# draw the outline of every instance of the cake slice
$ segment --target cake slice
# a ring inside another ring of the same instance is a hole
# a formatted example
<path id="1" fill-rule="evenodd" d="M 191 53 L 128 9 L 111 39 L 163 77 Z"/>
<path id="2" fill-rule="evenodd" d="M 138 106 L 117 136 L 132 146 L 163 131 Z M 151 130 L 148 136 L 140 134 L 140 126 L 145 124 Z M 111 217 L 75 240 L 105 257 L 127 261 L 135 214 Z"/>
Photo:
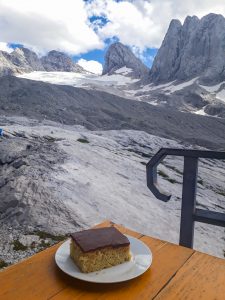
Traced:
<path id="1" fill-rule="evenodd" d="M 71 234 L 70 255 L 73 260 L 82 272 L 87 273 L 102 270 L 102 269 L 114 266 L 130 260 L 131 259 L 130 248 L 130 243 L 127 237 L 125 236 L 119 231 L 114 227 L 108 227 L 104 228 L 99 228 L 86 230 L 78 232 Z"/>

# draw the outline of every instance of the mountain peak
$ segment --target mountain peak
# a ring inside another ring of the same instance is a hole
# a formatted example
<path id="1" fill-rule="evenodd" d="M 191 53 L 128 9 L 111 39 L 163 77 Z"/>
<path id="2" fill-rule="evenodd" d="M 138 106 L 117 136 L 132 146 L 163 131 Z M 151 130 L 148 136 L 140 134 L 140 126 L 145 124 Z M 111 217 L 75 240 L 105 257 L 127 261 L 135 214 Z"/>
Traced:
<path id="1" fill-rule="evenodd" d="M 56 71 L 75 72 L 85 72 L 85 71 L 82 67 L 75 63 L 73 61 L 69 56 L 62 52 L 56 50 L 52 50 L 45 56 L 41 58 L 41 61 L 46 71 Z"/>
<path id="2" fill-rule="evenodd" d="M 0 76 L 11 75 L 21 73 L 25 73 L 35 71 L 54 71 L 69 72 L 88 73 L 88 71 L 84 70 L 81 66 L 77 64 L 66 54 L 62 52 L 55 50 L 50 51 L 45 57 L 39 58 L 37 54 L 31 50 L 27 48 L 22 47 L 20 48 L 16 48 L 12 53 L 8 53 L 4 51 L 0 51 Z"/>
<path id="3" fill-rule="evenodd" d="M 167 30 L 172 30 L 182 27 L 182 25 L 180 21 L 181 20 L 176 19 L 172 19 L 169 25 L 169 29 Z"/>
<path id="4" fill-rule="evenodd" d="M 111 44 L 108 49 L 105 56 L 105 61 L 102 74 L 108 74 L 110 75 L 114 73 L 118 70 L 124 67 L 131 69 L 132 74 L 131 74 L 133 77 L 140 78 L 148 73 L 148 68 L 142 63 L 140 59 L 138 59 L 128 47 L 119 42 L 118 42 Z"/>
<path id="5" fill-rule="evenodd" d="M 196 16 L 186 18 L 183 25 L 176 20 L 172 21 L 160 48 L 153 63 L 150 73 L 150 79 L 154 82 L 166 82 L 176 80 L 187 80 L 195 77 L 199 77 L 200 81 L 211 84 L 220 82 L 225 79 L 225 57 L 224 53 L 225 49 L 225 18 L 221 15 L 213 14 L 209 14 L 199 20 Z"/>

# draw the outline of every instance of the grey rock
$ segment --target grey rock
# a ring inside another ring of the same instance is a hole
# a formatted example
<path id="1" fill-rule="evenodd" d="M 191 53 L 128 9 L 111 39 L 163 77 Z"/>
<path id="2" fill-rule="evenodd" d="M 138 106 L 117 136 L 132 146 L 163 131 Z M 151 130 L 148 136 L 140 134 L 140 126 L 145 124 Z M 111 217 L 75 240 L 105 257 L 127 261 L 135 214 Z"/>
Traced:
<path id="1" fill-rule="evenodd" d="M 46 71 L 56 71 L 75 72 L 85 72 L 83 68 L 77 64 L 73 62 L 73 60 L 67 55 L 65 53 L 54 50 L 52 50 L 45 56 L 41 58 L 41 61 Z"/>
<path id="2" fill-rule="evenodd" d="M 72 61 L 72 59 L 67 55 L 63 53 L 54 50 L 49 52 L 45 57 L 39 58 L 36 53 L 26 48 L 17 48 L 10 54 L 4 51 L 0 51 L 0 76 L 14 75 L 24 73 L 35 71 L 61 71 L 70 72 L 89 73 L 80 66 Z"/>
<path id="3" fill-rule="evenodd" d="M 178 80 L 187 80 L 199 76 L 200 82 L 211 85 L 225 80 L 225 19 L 222 15 L 210 14 L 199 20 L 196 16 L 192 17 L 188 16 L 183 25 L 177 20 L 172 20 L 168 30 L 154 61 L 150 74 L 150 80 L 157 83 Z"/>
<path id="4" fill-rule="evenodd" d="M 19 48 L 16 48 L 10 55 L 10 61 L 11 61 L 13 65 L 17 66 L 21 71 L 22 72 L 31 72 L 32 70 L 32 68 L 28 63 L 24 54 L 23 50 Z"/>
<path id="5" fill-rule="evenodd" d="M 220 119 L 207 117 L 175 111 L 173 107 L 171 108 L 158 107 L 139 101 L 133 101 L 104 92 L 66 86 L 56 85 L 8 76 L 0 78 L 0 88 L 1 92 L 0 97 L 0 114 L 10 116 L 14 115 L 27 117 L 39 120 L 51 120 L 62 124 L 75 125 L 82 125 L 92 130 L 101 129 L 101 130 L 118 129 L 129 129 L 142 130 L 152 134 L 167 138 L 179 139 L 187 142 L 210 148 L 218 149 L 225 148 L 224 134 L 225 130 L 225 119 Z"/>
<path id="6" fill-rule="evenodd" d="M 64 212 L 64 204 L 60 203 L 60 199 L 56 200 L 54 196 L 55 187 L 59 184 L 57 180 L 48 183 L 47 186 L 45 182 L 49 179 L 51 174 L 57 171 L 64 160 L 65 156 L 62 151 L 59 150 L 57 146 L 52 143 L 48 143 L 41 139 L 37 140 L 30 138 L 26 139 L 18 137 L 12 137 L 14 138 L 4 139 L 1 144 L 0 155 L 7 147 L 7 151 L 18 160 L 17 164 L 5 164 L 0 167 L 0 180 L 5 181 L 1 188 L 0 215 L 0 223 L 3 219 L 5 224 L 10 224 L 16 227 L 31 225 L 36 229 L 40 229 L 44 227 L 48 227 L 47 223 L 51 215 L 53 216 L 53 220 L 58 215 L 64 215 L 65 224 L 69 220 L 70 224 L 76 224 L 68 212 Z M 22 161 L 18 158 L 25 155 L 29 164 L 21 168 L 18 167 L 18 163 Z M 26 150 L 29 143 L 33 145 L 32 150 Z M 41 200 L 41 203 L 37 203 Z"/>
<path id="7" fill-rule="evenodd" d="M 6 52 L 2 51 L 0 51 L 0 76 L 3 76 L 12 75 L 20 72 L 20 69 L 11 62 L 10 58 L 10 54 Z"/>
<path id="8" fill-rule="evenodd" d="M 39 57 L 38 57 L 36 53 L 26 48 L 16 48 L 11 54 L 11 61 L 16 65 L 19 67 L 27 69 L 29 71 L 43 71 L 44 69 L 44 68 Z"/>
<path id="9" fill-rule="evenodd" d="M 22 166 L 26 165 L 26 162 L 24 160 L 20 159 L 18 160 L 14 162 L 13 162 L 12 166 L 16 169 L 18 169 Z"/>
<path id="10" fill-rule="evenodd" d="M 204 112 L 208 114 L 209 115 L 215 116 L 218 117 L 225 118 L 225 105 L 221 102 L 217 101 L 211 104 L 209 104 L 204 108 Z"/>
<path id="11" fill-rule="evenodd" d="M 25 118 L 0 118 L 1 123 L 5 123 L 9 131 L 18 133 L 15 137 L 3 138 L 0 147 L 0 153 L 7 148 L 10 153 L 17 153 L 18 157 L 25 153 L 30 165 L 16 170 L 13 166 L 0 166 L 0 178 L 5 179 L 6 184 L 0 188 L 0 258 L 8 262 L 14 262 L 21 257 L 22 252 L 24 257 L 33 254 L 34 248 L 41 250 L 38 245 L 40 236 L 40 244 L 49 244 L 49 240 L 59 240 L 56 235 L 45 239 L 46 233 L 61 234 L 68 234 L 73 231 L 87 228 L 100 221 L 103 215 L 117 223 L 122 219 L 128 228 L 134 226 L 134 230 L 176 243 L 179 230 L 183 159 L 176 157 L 169 157 L 159 166 L 159 170 L 167 176 L 159 176 L 159 185 L 164 187 L 167 192 L 173 195 L 169 206 L 155 200 L 154 196 L 147 189 L 145 179 L 145 165 L 151 156 L 161 147 L 179 148 L 188 147 L 172 140 L 164 139 L 139 131 L 128 130 L 110 131 L 89 131 L 77 126 L 68 126 L 50 122 L 38 122 Z M 197 208 L 224 212 L 224 183 L 225 169 L 221 167 L 221 162 L 210 160 L 201 160 L 199 167 L 199 176 L 197 202 Z M 223 257 L 224 243 L 224 229 L 214 227 L 205 229 L 201 226 L 196 226 L 195 235 L 195 245 L 196 249 L 218 255 Z M 13 243 L 18 240 L 27 247 L 26 251 L 14 251 Z M 53 136 L 58 142 L 50 143 L 44 139 L 47 134 Z M 90 142 L 85 144 L 78 142 L 78 138 L 84 138 Z M 27 144 L 32 144 L 33 151 L 26 152 Z M 25 132 L 27 138 L 19 137 L 20 131 Z M 62 136 L 69 145 L 64 147 Z M 172 225 L 169 235 L 166 229 Z M 32 138 L 34 132 L 37 138 Z M 142 218 L 138 219 L 141 212 Z M 55 133 L 51 134 L 52 129 Z"/>
<path id="12" fill-rule="evenodd" d="M 132 69 L 132 74 L 128 74 L 134 77 L 140 78 L 143 77 L 147 75 L 149 70 L 148 69 L 141 61 L 141 60 L 136 57 L 128 47 L 119 42 L 115 42 L 117 43 L 112 44 L 108 49 L 105 56 L 105 60 L 102 74 L 108 74 L 110 75 L 114 73 L 119 69 L 123 67 L 126 67 Z"/>

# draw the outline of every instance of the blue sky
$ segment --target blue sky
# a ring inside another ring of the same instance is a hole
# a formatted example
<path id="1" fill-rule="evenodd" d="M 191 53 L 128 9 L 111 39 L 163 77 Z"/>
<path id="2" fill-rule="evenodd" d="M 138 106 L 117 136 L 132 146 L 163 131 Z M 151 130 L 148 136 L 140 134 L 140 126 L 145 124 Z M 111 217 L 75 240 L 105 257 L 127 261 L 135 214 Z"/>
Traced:
<path id="1" fill-rule="evenodd" d="M 92 60 L 97 61 L 102 64 L 104 64 L 104 57 L 107 50 L 110 44 L 114 42 L 114 40 L 109 40 L 111 41 L 108 41 L 105 48 L 103 49 L 97 49 L 78 55 L 71 56 L 76 63 L 79 59 L 89 60 L 88 61 Z M 153 60 L 156 54 L 158 49 L 154 48 L 147 48 L 143 53 L 143 57 L 140 58 L 143 62 L 145 64 L 149 67 L 151 67 Z M 23 45 L 22 44 L 14 43 L 9 43 L 8 46 L 13 49 L 23 47 Z"/>
<path id="2" fill-rule="evenodd" d="M 89 61 L 96 61 L 103 65 L 104 63 L 104 57 L 108 47 L 114 42 L 119 40 L 115 37 L 114 38 L 105 40 L 105 47 L 102 49 L 96 49 L 89 51 L 85 53 L 82 53 L 78 55 L 71 55 L 72 59 L 76 62 L 80 60 L 81 59 Z M 158 50 L 157 48 L 147 48 L 141 53 L 141 57 L 139 57 L 143 63 L 149 67 L 149 69 L 152 65 L 153 60 Z M 23 47 L 24 45 L 17 43 L 8 43 L 8 46 L 13 49 Z"/>
<path id="3" fill-rule="evenodd" d="M 179 19 L 182 23 L 188 15 L 195 15 L 200 18 L 209 13 L 219 13 L 225 15 L 225 9 L 224 0 L 208 1 L 191 0 L 191 6 L 190 1 L 168 0 L 84 0 L 0 0 L 0 50 L 11 51 L 8 45 L 17 44 L 21 44 L 30 49 L 35 51 L 39 55 L 44 55 L 49 51 L 53 49 L 67 53 L 76 60 L 82 61 L 83 64 L 95 68 L 99 71 L 103 62 L 105 52 L 110 43 L 117 40 L 131 48 L 134 53 L 149 67 L 150 67 L 157 50 L 160 46 L 172 19 Z"/>
<path id="4" fill-rule="evenodd" d="M 108 42 L 106 47 L 104 49 L 98 50 L 93 50 L 83 54 L 77 56 L 73 56 L 74 61 L 78 61 L 81 57 L 82 58 L 86 60 L 95 60 L 101 63 L 102 64 L 104 64 L 104 57 L 109 45 L 115 41 L 111 41 L 109 42 Z M 156 54 L 158 49 L 154 48 L 147 48 L 143 53 L 143 57 L 140 58 L 143 62 L 145 64 L 149 67 L 151 67 L 153 60 Z"/>

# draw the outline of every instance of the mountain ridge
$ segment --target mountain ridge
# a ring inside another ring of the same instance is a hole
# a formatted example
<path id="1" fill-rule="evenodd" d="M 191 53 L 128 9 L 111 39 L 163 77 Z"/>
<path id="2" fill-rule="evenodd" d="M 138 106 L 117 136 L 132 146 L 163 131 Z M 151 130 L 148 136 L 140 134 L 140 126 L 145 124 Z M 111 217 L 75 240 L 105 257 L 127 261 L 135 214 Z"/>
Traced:
<path id="1" fill-rule="evenodd" d="M 225 127 L 225 120 L 223 119 L 195 115 L 188 113 L 183 113 L 170 108 L 157 107 L 141 101 L 133 101 L 101 91 L 91 90 L 69 86 L 51 84 L 19 78 L 12 76 L 0 77 L 0 113 L 3 115 L 13 116 L 14 115 L 27 117 L 39 120 L 50 120 L 64 124 L 71 125 L 81 125 L 93 130 L 129 129 L 142 130 L 152 134 L 167 138 L 179 139 L 186 142 L 214 149 L 225 149 L 224 135 Z"/>
<path id="2" fill-rule="evenodd" d="M 76 63 L 65 53 L 54 50 L 50 51 L 46 55 L 39 58 L 35 52 L 27 48 L 21 47 L 23 48 L 16 48 L 12 53 L 8 53 L 4 51 L 0 51 L 0 76 L 10 75 L 14 75 L 24 73 L 35 71 L 60 71 L 69 72 L 88 73 L 88 71 L 84 70 L 81 66 Z"/>

